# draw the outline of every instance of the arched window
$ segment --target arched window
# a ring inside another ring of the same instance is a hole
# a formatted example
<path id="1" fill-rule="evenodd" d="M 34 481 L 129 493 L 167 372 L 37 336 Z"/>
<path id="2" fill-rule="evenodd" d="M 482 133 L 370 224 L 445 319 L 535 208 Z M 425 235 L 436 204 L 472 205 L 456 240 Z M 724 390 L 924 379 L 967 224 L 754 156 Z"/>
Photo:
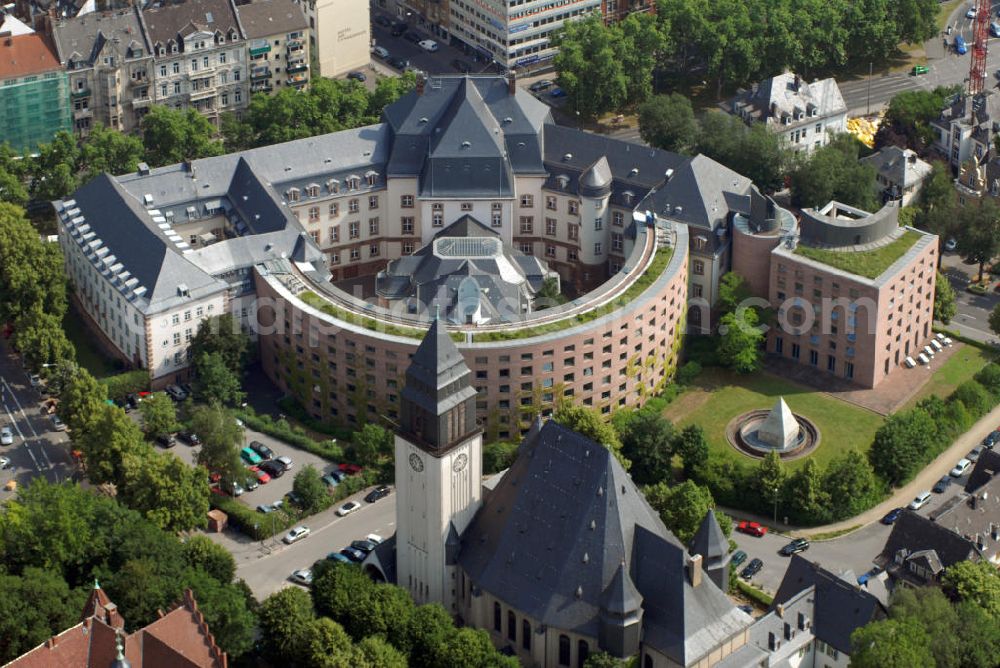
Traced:
<path id="1" fill-rule="evenodd" d="M 531 651 L 531 623 L 526 619 L 522 619 L 522 628 L 521 632 L 522 636 L 521 640 L 523 649 L 527 651 Z"/>
<path id="2" fill-rule="evenodd" d="M 569 637 L 563 634 L 559 636 L 558 659 L 559 665 L 568 666 L 570 665 L 570 656 L 571 646 Z"/>
<path id="3" fill-rule="evenodd" d="M 583 668 L 586 661 L 589 655 L 589 645 L 587 641 L 582 639 L 578 641 L 578 660 L 577 662 L 578 668 Z"/>
<path id="4" fill-rule="evenodd" d="M 509 640 L 516 642 L 516 617 L 513 611 L 508 610 L 507 617 L 507 636 Z"/>
<path id="5" fill-rule="evenodd" d="M 651 656 L 648 653 L 644 655 L 643 668 L 653 668 L 653 661 Z"/>
<path id="6" fill-rule="evenodd" d="M 493 624 L 495 632 L 502 632 L 502 620 L 501 607 L 498 602 L 494 602 L 493 611 Z"/>

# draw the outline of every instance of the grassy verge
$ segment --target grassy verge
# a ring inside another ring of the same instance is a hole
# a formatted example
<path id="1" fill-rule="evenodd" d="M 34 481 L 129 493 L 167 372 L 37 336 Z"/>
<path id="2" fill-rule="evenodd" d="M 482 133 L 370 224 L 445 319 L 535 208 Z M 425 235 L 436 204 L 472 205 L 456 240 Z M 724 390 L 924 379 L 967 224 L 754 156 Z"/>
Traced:
<path id="1" fill-rule="evenodd" d="M 814 260 L 835 268 L 872 279 L 876 278 L 880 275 L 911 248 L 921 236 L 918 232 L 908 230 L 900 238 L 885 246 L 868 251 L 856 252 L 849 252 L 815 248 L 800 245 L 794 250 L 795 254 Z"/>
<path id="2" fill-rule="evenodd" d="M 680 429 L 690 424 L 698 424 L 704 429 L 713 457 L 724 457 L 747 463 L 749 459 L 729 445 L 725 435 L 725 429 L 730 420 L 750 410 L 771 408 L 779 397 L 784 397 L 792 411 L 803 415 L 813 421 L 820 431 L 821 443 L 812 456 L 824 467 L 832 459 L 846 450 L 867 450 L 872 442 L 874 434 L 884 420 L 878 415 L 825 394 L 766 373 L 743 376 L 718 368 L 707 368 L 691 384 L 691 389 L 678 398 L 663 412 Z M 803 465 L 809 456 L 787 462 L 787 467 L 793 469 Z"/>
<path id="3" fill-rule="evenodd" d="M 422 339 L 426 333 L 426 330 L 406 327 L 395 325 L 351 312 L 336 306 L 312 291 L 305 291 L 296 296 L 306 304 L 342 321 L 385 334 L 417 339 Z M 455 341 L 460 343 L 465 341 L 465 335 L 460 332 L 451 332 L 451 338 Z"/>
<path id="4" fill-rule="evenodd" d="M 819 541 L 830 540 L 852 532 L 860 528 L 863 525 L 859 524 L 838 530 L 814 534 L 809 538 L 813 541 Z"/>
<path id="5" fill-rule="evenodd" d="M 474 342 L 503 341 L 544 335 L 595 320 L 625 306 L 639 296 L 657 280 L 666 268 L 672 255 L 672 247 L 660 249 L 647 269 L 634 283 L 615 299 L 600 307 L 557 321 L 523 329 L 511 329 L 503 331 L 489 332 L 474 335 Z"/>
<path id="6" fill-rule="evenodd" d="M 994 361 L 995 355 L 989 351 L 960 343 L 954 343 L 961 347 L 954 352 L 948 360 L 939 366 L 933 373 L 930 379 L 924 386 L 907 404 L 904 408 L 911 408 L 921 400 L 929 396 L 934 395 L 944 398 L 949 396 L 958 386 L 967 381 L 972 380 L 974 375 L 989 363 Z"/>

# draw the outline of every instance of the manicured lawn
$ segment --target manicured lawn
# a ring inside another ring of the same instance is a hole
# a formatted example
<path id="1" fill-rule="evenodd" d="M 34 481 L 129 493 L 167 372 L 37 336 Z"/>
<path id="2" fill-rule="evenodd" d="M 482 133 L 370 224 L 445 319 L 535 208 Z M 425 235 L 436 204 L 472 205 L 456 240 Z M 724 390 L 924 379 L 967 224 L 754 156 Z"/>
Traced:
<path id="1" fill-rule="evenodd" d="M 121 371 L 120 365 L 117 361 L 106 356 L 93 340 L 94 335 L 88 330 L 86 325 L 71 308 L 64 317 L 63 325 L 66 336 L 74 345 L 76 352 L 76 360 L 79 365 L 87 370 L 96 378 L 104 378 L 115 374 Z"/>
<path id="2" fill-rule="evenodd" d="M 704 370 L 695 382 L 696 386 L 677 399 L 665 410 L 664 415 L 681 428 L 690 424 L 698 424 L 704 429 L 713 456 L 727 457 L 745 463 L 754 463 L 753 459 L 735 450 L 726 440 L 725 429 L 731 419 L 750 410 L 772 407 L 779 396 L 783 396 L 793 412 L 809 418 L 820 429 L 821 443 L 812 456 L 823 466 L 841 452 L 851 449 L 867 450 L 876 431 L 883 421 L 879 415 L 827 395 L 765 373 L 742 376 L 721 369 L 711 368 Z M 787 463 L 793 468 L 800 466 L 809 458 L 803 458 Z"/>
<path id="3" fill-rule="evenodd" d="M 908 230 L 900 238 L 885 246 L 868 251 L 858 252 L 847 252 L 816 248 L 800 245 L 795 249 L 795 253 L 838 269 L 873 279 L 877 277 L 911 248 L 921 236 L 918 232 Z"/>
<path id="4" fill-rule="evenodd" d="M 993 360 L 995 356 L 989 352 L 976 347 L 959 343 L 954 343 L 961 348 L 956 350 L 947 361 L 934 370 L 930 380 L 925 385 L 905 407 L 909 408 L 927 396 L 936 395 L 942 398 L 946 398 L 962 383 L 973 378 L 976 373 Z"/>

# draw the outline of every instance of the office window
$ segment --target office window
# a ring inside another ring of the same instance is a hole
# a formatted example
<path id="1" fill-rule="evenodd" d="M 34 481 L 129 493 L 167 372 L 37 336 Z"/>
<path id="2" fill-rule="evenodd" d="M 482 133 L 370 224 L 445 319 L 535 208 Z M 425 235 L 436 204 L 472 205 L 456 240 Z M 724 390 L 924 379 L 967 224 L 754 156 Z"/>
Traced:
<path id="1" fill-rule="evenodd" d="M 508 610 L 507 617 L 507 638 L 512 641 L 516 641 L 516 634 L 517 628 L 516 621 L 516 617 L 513 611 Z"/>
<path id="2" fill-rule="evenodd" d="M 692 260 L 692 273 L 696 275 L 704 275 L 704 262 L 701 260 Z"/>
<path id="3" fill-rule="evenodd" d="M 469 212 L 473 210 L 473 206 L 471 202 L 462 202 L 461 205 L 461 211 L 465 212 Z"/>
<path id="4" fill-rule="evenodd" d="M 359 210 L 359 199 L 352 199 L 348 201 L 349 207 L 349 213 L 357 213 Z"/>
<path id="5" fill-rule="evenodd" d="M 568 227 L 568 238 L 573 241 L 579 240 L 579 225 L 571 224 Z"/>
<path id="6" fill-rule="evenodd" d="M 379 207 L 379 197 L 376 195 L 369 195 L 369 203 L 368 205 L 370 209 L 374 209 Z"/>
<path id="7" fill-rule="evenodd" d="M 369 219 L 369 234 L 374 236 L 379 234 L 379 217 L 374 217 Z"/>
<path id="8" fill-rule="evenodd" d="M 356 239 L 360 237 L 359 228 L 359 222 L 355 221 L 349 223 L 349 239 Z"/>
<path id="9" fill-rule="evenodd" d="M 334 225 L 329 228 L 329 242 L 334 243 L 339 242 L 339 225 Z"/>
<path id="10" fill-rule="evenodd" d="M 498 602 L 494 602 L 493 613 L 493 624 L 495 632 L 502 632 L 502 616 L 501 607 Z"/>
<path id="11" fill-rule="evenodd" d="M 568 203 L 568 212 L 572 215 L 578 215 L 579 211 L 579 201 L 570 200 Z"/>
<path id="12" fill-rule="evenodd" d="M 598 231 L 603 229 L 603 216 L 596 216 L 594 223 L 594 231 Z"/>
<path id="13" fill-rule="evenodd" d="M 546 209 L 554 211 L 557 210 L 557 198 L 554 196 L 546 196 Z"/>
<path id="14" fill-rule="evenodd" d="M 594 245 L 594 255 L 601 255 L 603 254 L 602 243 L 600 242 L 595 242 Z"/>
<path id="15" fill-rule="evenodd" d="M 546 235 L 551 236 L 557 236 L 557 220 L 552 218 L 545 218 L 546 231 Z"/>
<path id="16" fill-rule="evenodd" d="M 523 194 L 520 198 L 520 204 L 522 208 L 529 208 L 533 206 L 533 195 L 529 194 Z"/>
<path id="17" fill-rule="evenodd" d="M 412 208 L 414 205 L 414 196 L 410 194 L 401 195 L 401 208 Z"/>
<path id="18" fill-rule="evenodd" d="M 407 217 L 401 217 L 401 226 L 402 234 L 414 234 L 414 219 L 411 215 Z"/>
<path id="19" fill-rule="evenodd" d="M 493 211 L 491 215 L 491 227 L 497 228 L 502 227 L 502 212 L 497 211 Z"/>
<path id="20" fill-rule="evenodd" d="M 564 634 L 559 635 L 558 648 L 558 664 L 562 666 L 570 666 L 570 653 L 571 649 L 570 640 L 568 636 Z"/>
<path id="21" fill-rule="evenodd" d="M 533 234 L 533 216 L 520 216 L 520 234 Z"/>
<path id="22" fill-rule="evenodd" d="M 329 204 L 328 209 L 328 217 L 333 218 L 339 215 L 339 203 L 334 202 Z"/>
<path id="23" fill-rule="evenodd" d="M 369 256 L 374 258 L 379 256 L 379 245 L 376 243 L 371 243 L 369 249 Z"/>

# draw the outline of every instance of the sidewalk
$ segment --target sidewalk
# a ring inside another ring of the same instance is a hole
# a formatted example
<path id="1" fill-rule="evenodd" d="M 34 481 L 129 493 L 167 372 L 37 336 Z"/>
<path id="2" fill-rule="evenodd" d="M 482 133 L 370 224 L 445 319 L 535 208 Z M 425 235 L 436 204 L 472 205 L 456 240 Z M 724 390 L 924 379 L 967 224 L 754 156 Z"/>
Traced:
<path id="1" fill-rule="evenodd" d="M 902 487 L 894 490 L 890 498 L 863 513 L 845 520 L 818 527 L 803 528 L 772 521 L 772 517 L 765 517 L 733 509 L 719 508 L 735 519 L 756 521 L 771 527 L 778 532 L 793 534 L 797 537 L 811 537 L 815 535 L 862 528 L 878 520 L 894 508 L 905 506 L 921 492 L 930 490 L 938 479 L 949 473 L 957 461 L 962 458 L 1000 423 L 1000 406 L 997 406 L 985 416 L 975 423 L 969 430 L 958 437 L 954 443 L 927 466 L 911 481 Z"/>

